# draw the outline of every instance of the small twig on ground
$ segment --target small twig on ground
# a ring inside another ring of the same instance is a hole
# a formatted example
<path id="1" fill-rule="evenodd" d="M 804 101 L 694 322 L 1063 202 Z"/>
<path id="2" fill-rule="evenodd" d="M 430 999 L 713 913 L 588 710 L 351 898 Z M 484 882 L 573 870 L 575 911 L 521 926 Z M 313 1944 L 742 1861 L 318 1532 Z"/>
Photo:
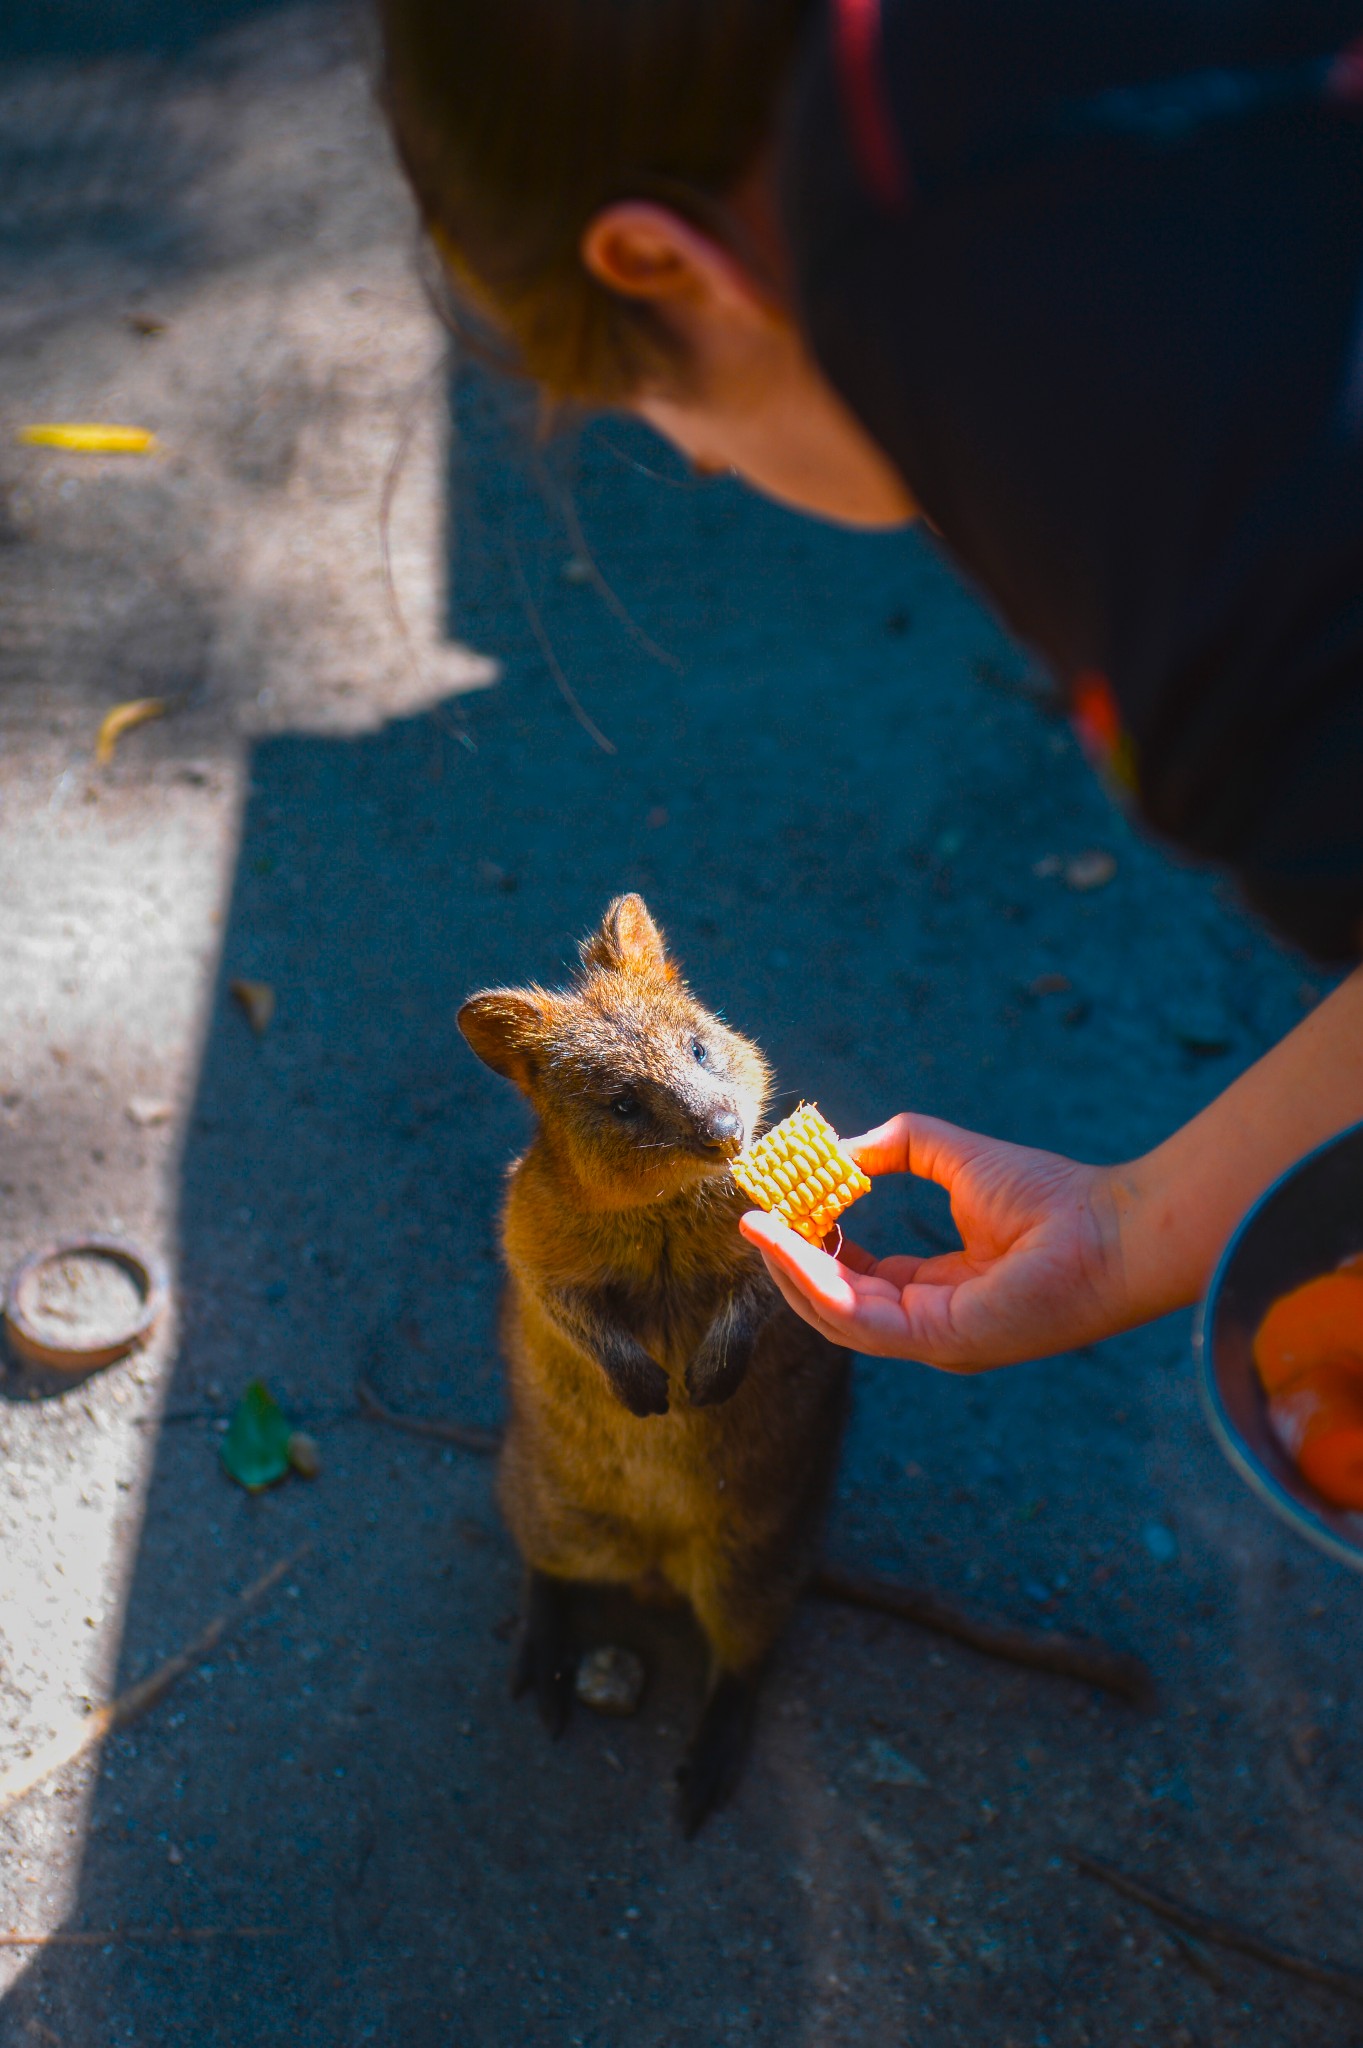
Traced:
<path id="1" fill-rule="evenodd" d="M 1136 1658 L 1088 1640 L 981 1620 L 929 1591 L 824 1565 L 816 1573 L 808 1589 L 818 1596 L 879 1612 L 958 1639 L 986 1655 L 1085 1682 L 1140 1705 L 1148 1702 L 1155 1690 L 1148 1669 Z M 405 1415 L 387 1408 L 362 1378 L 355 1385 L 360 1414 L 404 1432 L 454 1444 L 469 1451 L 488 1454 L 500 1448 L 501 1433 L 471 1425 Z"/>
<path id="2" fill-rule="evenodd" d="M 683 662 L 660 646 L 642 629 L 601 572 L 586 536 L 571 491 L 555 479 L 538 445 L 530 442 L 526 448 L 543 497 L 554 500 L 563 520 L 569 543 L 577 559 L 586 565 L 590 582 L 609 610 L 641 648 L 653 658 L 678 674 L 684 673 Z"/>
<path id="3" fill-rule="evenodd" d="M 406 412 L 401 420 L 398 439 L 393 448 L 380 493 L 379 526 L 384 597 L 414 680 L 424 695 L 432 694 L 411 634 L 393 574 L 391 527 L 393 504 L 409 450 L 422 421 L 420 407 L 433 388 L 444 382 L 449 370 L 443 348 L 431 367 L 409 392 Z M 437 718 L 469 751 L 477 752 L 460 709 Z"/>
<path id="4" fill-rule="evenodd" d="M 450 1443 L 472 1452 L 486 1455 L 495 1453 L 501 1446 L 501 1432 L 440 1419 L 411 1416 L 390 1410 L 362 1377 L 356 1381 L 356 1398 L 361 1414 L 369 1419 L 410 1434 Z"/>
<path id="5" fill-rule="evenodd" d="M 575 719 L 601 751 L 613 757 L 619 749 L 604 733 L 585 709 L 568 679 L 546 630 L 541 613 L 530 589 L 513 529 L 509 521 L 503 526 L 508 555 L 526 618 L 544 660 L 559 691 Z"/>
<path id="6" fill-rule="evenodd" d="M 1093 1685 L 1137 1704 L 1148 1704 L 1154 1689 L 1150 1673 L 1139 1659 L 1085 1639 L 984 1620 L 962 1610 L 933 1592 L 824 1564 L 816 1573 L 809 1588 L 815 1595 L 895 1617 L 961 1641 L 985 1655 Z"/>
<path id="7" fill-rule="evenodd" d="M 1357 2002 L 1363 2002 L 1363 1972 L 1274 1945 L 1252 1930 L 1170 1899 L 1117 1869 L 1071 1846 L 1066 1852 L 1075 1866 L 1194 1938 L 1237 1951 L 1282 1972 L 1294 1975 Z"/>
<path id="8" fill-rule="evenodd" d="M 0 1948 L 99 1947 L 114 1943 L 205 1943 L 219 1940 L 280 1938 L 286 1930 L 275 1927 L 243 1927 L 226 1928 L 117 1928 L 98 1930 L 58 1930 L 47 1934 L 0 1932 Z"/>
<path id="9" fill-rule="evenodd" d="M 916 1585 L 900 1585 L 896 1579 L 878 1579 L 822 1564 L 807 1588 L 823 1599 L 838 1599 L 850 1608 L 864 1608 L 952 1637 L 989 1657 L 1078 1680 L 1141 1706 L 1151 1699 L 1155 1688 L 1141 1660 L 1079 1636 L 1063 1636 L 1047 1628 L 1016 1628 L 1005 1622 L 984 1622 Z M 464 1421 L 437 1421 L 424 1415 L 401 1415 L 384 1404 L 367 1380 L 356 1380 L 356 1398 L 362 1414 L 412 1436 L 429 1436 L 441 1444 L 458 1444 L 461 1450 L 492 1452 L 501 1448 L 501 1431 L 482 1429 Z"/>
<path id="10" fill-rule="evenodd" d="M 252 1584 L 187 1647 L 164 1661 L 156 1670 L 55 1737 L 30 1757 L 0 1775 L 0 1815 L 12 1807 L 55 1771 L 74 1761 L 111 1734 L 131 1725 L 161 1701 L 171 1688 L 215 1647 L 226 1631 L 293 1569 L 310 1546 L 306 1544 L 277 1563 Z"/>
<path id="11" fill-rule="evenodd" d="M 1225 1978 L 1207 1947 L 1200 1941 L 1175 1928 L 1169 1927 L 1168 1938 L 1191 1968 L 1219 1993 L 1226 1990 Z"/>

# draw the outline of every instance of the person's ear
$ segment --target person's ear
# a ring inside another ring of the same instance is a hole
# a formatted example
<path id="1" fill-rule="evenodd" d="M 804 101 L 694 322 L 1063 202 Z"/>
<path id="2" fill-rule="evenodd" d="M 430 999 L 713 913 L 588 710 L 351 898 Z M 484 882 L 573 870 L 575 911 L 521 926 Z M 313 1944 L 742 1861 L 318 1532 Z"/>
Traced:
<path id="1" fill-rule="evenodd" d="M 739 319 L 761 321 L 768 317 L 767 295 L 743 265 L 724 245 L 671 209 L 646 201 L 630 200 L 611 203 L 594 216 L 584 231 L 579 250 L 588 273 L 620 296 L 641 300 L 704 304 Z"/>

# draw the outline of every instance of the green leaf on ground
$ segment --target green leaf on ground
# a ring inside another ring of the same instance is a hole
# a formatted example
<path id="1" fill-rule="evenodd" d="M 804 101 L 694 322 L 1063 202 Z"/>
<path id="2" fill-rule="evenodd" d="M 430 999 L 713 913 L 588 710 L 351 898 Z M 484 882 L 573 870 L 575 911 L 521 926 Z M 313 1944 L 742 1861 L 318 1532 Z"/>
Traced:
<path id="1" fill-rule="evenodd" d="M 258 1491 L 282 1479 L 290 1469 L 288 1447 L 292 1431 L 289 1422 L 263 1382 L 257 1378 L 248 1385 L 235 1410 L 221 1446 L 222 1462 L 229 1475 L 249 1491 Z"/>

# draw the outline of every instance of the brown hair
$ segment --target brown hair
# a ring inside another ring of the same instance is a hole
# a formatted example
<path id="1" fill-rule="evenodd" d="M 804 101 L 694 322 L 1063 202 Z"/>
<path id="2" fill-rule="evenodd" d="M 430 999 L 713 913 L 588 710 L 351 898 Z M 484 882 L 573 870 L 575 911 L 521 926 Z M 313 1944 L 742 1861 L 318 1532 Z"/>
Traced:
<path id="1" fill-rule="evenodd" d="M 384 96 L 396 143 L 426 224 L 455 288 L 509 340 L 518 366 L 555 398 L 607 402 L 630 395 L 652 372 L 677 373 L 677 348 L 649 305 L 614 293 L 589 274 L 580 256 L 581 235 L 596 212 L 617 199 L 653 199 L 727 241 L 722 202 L 751 168 L 773 123 L 775 103 L 809 0 L 377 0 L 384 45 Z"/>

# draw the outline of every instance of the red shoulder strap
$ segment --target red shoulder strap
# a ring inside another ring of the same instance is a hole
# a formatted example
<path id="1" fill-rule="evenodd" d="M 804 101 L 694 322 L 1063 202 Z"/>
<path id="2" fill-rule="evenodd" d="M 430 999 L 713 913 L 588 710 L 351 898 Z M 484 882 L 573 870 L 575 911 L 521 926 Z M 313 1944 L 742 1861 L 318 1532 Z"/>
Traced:
<path id="1" fill-rule="evenodd" d="M 883 206 L 894 211 L 908 205 L 912 191 L 912 176 L 893 121 L 884 75 L 880 0 L 831 0 L 835 59 L 851 147 L 867 191 Z"/>

